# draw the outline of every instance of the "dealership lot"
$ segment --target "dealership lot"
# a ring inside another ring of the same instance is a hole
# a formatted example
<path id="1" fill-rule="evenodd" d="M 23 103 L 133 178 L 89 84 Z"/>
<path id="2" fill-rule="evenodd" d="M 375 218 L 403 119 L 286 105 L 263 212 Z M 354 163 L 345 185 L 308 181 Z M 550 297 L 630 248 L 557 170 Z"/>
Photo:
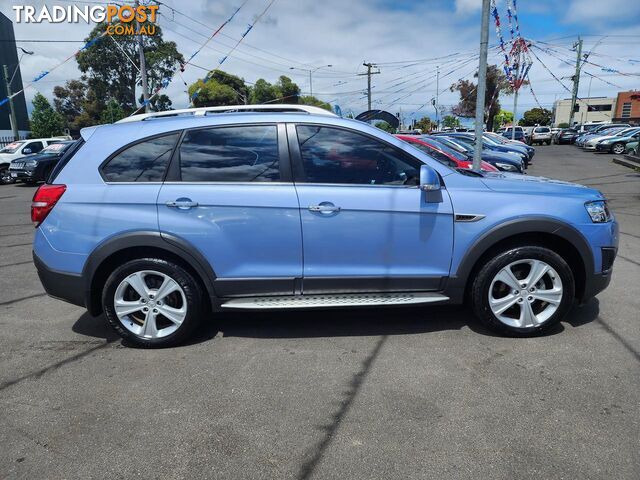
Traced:
<path id="1" fill-rule="evenodd" d="M 29 256 L 33 230 L 27 214 L 34 187 L 18 185 L 0 187 L 0 327 L 0 478 L 184 478 L 638 478 L 640 474 L 640 285 L 640 175 L 611 162 L 611 155 L 585 153 L 570 145 L 538 147 L 530 173 L 599 187 L 608 196 L 621 228 L 620 250 L 611 287 L 585 306 L 575 308 L 563 325 L 545 338 L 515 339 L 497 337 L 482 329 L 466 309 L 445 307 L 246 314 L 224 314 L 217 328 L 204 329 L 196 340 L 183 347 L 163 350 L 128 349 L 100 318 L 93 319 L 83 310 L 45 296 Z"/>

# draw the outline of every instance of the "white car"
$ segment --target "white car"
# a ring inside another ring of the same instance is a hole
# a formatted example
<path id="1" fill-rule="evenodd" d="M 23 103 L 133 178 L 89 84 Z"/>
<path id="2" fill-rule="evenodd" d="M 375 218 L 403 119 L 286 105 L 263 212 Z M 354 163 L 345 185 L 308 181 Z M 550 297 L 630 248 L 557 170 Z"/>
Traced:
<path id="1" fill-rule="evenodd" d="M 15 141 L 0 149 L 0 185 L 3 184 L 13 183 L 14 180 L 10 177 L 9 167 L 12 160 L 37 153 L 47 146 L 65 140 L 71 140 L 70 136 L 60 136 L 62 137 L 48 138 L 28 139 Z"/>
<path id="2" fill-rule="evenodd" d="M 541 144 L 546 143 L 547 145 L 551 144 L 552 134 L 551 136 L 551 131 L 550 127 L 544 126 L 537 126 L 531 130 L 530 140 L 529 144 L 533 144 L 537 143 Z"/>

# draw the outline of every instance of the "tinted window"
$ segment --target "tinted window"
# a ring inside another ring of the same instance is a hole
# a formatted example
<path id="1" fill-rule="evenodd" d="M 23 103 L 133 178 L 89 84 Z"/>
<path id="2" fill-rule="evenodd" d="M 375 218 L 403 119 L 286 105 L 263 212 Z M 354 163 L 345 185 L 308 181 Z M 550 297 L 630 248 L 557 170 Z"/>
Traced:
<path id="1" fill-rule="evenodd" d="M 546 127 L 543 127 L 536 129 L 536 132 L 539 133 L 549 133 L 550 131 L 550 129 Z"/>
<path id="2" fill-rule="evenodd" d="M 362 134 L 329 127 L 307 126 L 298 126 L 297 130 L 304 169 L 307 182 L 314 183 L 362 184 L 373 185 L 417 185 L 419 181 L 419 161 L 390 146 Z"/>
<path id="3" fill-rule="evenodd" d="M 433 148 L 423 144 L 419 144 L 414 142 L 411 142 L 412 145 L 423 151 L 439 162 L 443 164 L 454 168 L 458 166 L 453 160 L 449 159 L 446 155 L 439 151 Z"/>
<path id="4" fill-rule="evenodd" d="M 25 150 L 30 149 L 31 153 L 35 153 L 39 152 L 43 149 L 43 145 L 41 141 L 37 141 L 35 142 L 29 142 L 24 148 L 22 153 L 26 153 Z"/>
<path id="5" fill-rule="evenodd" d="M 107 163 L 101 170 L 107 182 L 155 182 L 162 181 L 174 147 L 179 137 L 179 132 L 168 135 L 153 138 L 133 145 L 120 152 Z"/>
<path id="6" fill-rule="evenodd" d="M 249 126 L 227 127 L 188 131 L 179 149 L 182 181 L 189 182 L 268 182 L 280 180 L 277 135 L 277 128 L 274 124 L 264 126 Z"/>

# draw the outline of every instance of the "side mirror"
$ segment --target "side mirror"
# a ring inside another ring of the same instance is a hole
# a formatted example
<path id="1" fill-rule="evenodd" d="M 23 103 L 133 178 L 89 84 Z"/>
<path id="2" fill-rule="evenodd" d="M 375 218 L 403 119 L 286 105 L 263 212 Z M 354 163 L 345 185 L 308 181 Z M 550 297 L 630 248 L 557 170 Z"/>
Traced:
<path id="1" fill-rule="evenodd" d="M 420 169 L 420 188 L 422 191 L 429 192 L 437 191 L 441 189 L 441 186 L 438 174 L 435 170 L 427 165 L 422 165 Z"/>

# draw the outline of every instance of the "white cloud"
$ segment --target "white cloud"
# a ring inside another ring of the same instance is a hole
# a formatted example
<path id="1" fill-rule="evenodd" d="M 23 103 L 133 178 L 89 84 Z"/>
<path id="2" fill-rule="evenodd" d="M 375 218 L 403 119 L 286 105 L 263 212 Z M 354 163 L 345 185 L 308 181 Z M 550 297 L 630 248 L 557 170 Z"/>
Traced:
<path id="1" fill-rule="evenodd" d="M 482 5 L 482 0 L 455 0 L 455 7 L 456 13 L 469 14 L 480 10 Z"/>

